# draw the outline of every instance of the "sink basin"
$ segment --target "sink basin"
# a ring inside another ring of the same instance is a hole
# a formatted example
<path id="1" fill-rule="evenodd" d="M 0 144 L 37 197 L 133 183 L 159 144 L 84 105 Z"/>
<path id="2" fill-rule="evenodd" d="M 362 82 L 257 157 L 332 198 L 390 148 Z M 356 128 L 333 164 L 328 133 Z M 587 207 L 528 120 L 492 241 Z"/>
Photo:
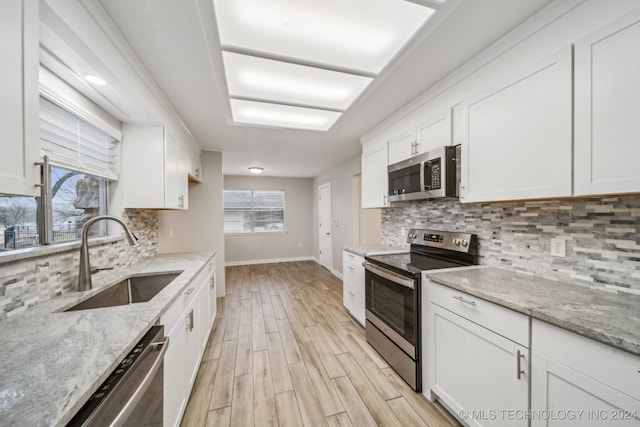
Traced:
<path id="1" fill-rule="evenodd" d="M 166 273 L 149 275 L 131 276 L 109 287 L 105 290 L 65 310 L 66 311 L 72 311 L 116 306 L 146 302 L 150 300 L 174 280 L 181 272 Z"/>

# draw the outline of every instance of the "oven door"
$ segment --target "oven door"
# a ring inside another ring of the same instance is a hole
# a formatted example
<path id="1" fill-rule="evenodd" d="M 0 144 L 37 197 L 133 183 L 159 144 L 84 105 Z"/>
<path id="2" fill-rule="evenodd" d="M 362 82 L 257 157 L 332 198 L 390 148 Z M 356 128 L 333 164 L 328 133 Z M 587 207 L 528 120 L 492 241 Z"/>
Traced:
<path id="1" fill-rule="evenodd" d="M 418 357 L 416 349 L 417 311 L 418 290 L 414 279 L 403 276 L 370 263 L 365 263 L 365 291 L 366 319 L 381 331 L 408 355 L 416 361 Z"/>

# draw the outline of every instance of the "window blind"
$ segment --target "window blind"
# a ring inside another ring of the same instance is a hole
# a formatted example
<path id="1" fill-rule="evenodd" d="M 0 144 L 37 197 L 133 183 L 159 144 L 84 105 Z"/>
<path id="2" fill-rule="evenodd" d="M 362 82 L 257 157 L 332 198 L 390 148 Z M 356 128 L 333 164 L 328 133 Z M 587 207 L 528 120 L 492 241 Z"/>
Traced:
<path id="1" fill-rule="evenodd" d="M 50 163 L 113 180 L 118 180 L 118 166 L 117 145 L 118 141 L 106 133 L 52 102 L 41 96 L 40 101 L 40 147 L 42 152 L 50 157 Z"/>
<path id="2" fill-rule="evenodd" d="M 246 233 L 279 232 L 285 231 L 285 223 L 284 219 L 285 211 L 285 191 L 229 190 L 223 191 L 224 217 L 224 231 L 227 233 Z"/>

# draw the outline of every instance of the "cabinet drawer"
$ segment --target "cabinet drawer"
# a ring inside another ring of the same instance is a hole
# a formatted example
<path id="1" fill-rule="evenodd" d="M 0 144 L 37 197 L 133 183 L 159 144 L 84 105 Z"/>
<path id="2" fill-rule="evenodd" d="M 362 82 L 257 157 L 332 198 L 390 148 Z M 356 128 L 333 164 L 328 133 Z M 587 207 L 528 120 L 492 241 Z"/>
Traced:
<path id="1" fill-rule="evenodd" d="M 529 317 L 525 315 L 479 298 L 427 280 L 423 285 L 428 300 L 467 319 L 528 348 L 529 344 Z"/>
<path id="2" fill-rule="evenodd" d="M 343 268 L 346 264 L 350 264 L 354 266 L 358 266 L 362 267 L 364 261 L 364 257 L 345 250 L 343 252 Z"/>
<path id="3" fill-rule="evenodd" d="M 635 399 L 640 401 L 640 357 L 636 356 L 613 347 L 534 319 L 532 326 L 532 350 L 565 365 Z"/>
<path id="4" fill-rule="evenodd" d="M 171 328 L 179 319 L 179 318 L 184 312 L 194 299 L 199 290 L 203 285 L 208 274 L 208 268 L 203 268 L 188 285 L 187 285 L 161 317 L 161 323 L 167 328 Z"/>
<path id="5" fill-rule="evenodd" d="M 365 295 L 365 273 L 364 269 L 361 265 L 356 266 L 349 264 L 343 264 L 343 287 L 348 288 L 361 295 Z"/>
<path id="6" fill-rule="evenodd" d="M 358 293 L 347 287 L 343 287 L 343 304 L 355 319 L 364 326 L 365 320 L 365 300 L 363 294 Z"/>

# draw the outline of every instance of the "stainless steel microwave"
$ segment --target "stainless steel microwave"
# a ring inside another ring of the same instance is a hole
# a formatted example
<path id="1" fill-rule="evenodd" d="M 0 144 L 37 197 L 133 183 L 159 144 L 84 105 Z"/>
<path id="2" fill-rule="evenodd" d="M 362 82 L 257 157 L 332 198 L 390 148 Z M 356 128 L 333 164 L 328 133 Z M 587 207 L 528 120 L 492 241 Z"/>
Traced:
<path id="1" fill-rule="evenodd" d="M 460 145 L 454 146 L 445 146 L 388 166 L 388 174 L 389 202 L 396 202 L 425 199 L 446 198 L 458 198 L 460 178 Z"/>

